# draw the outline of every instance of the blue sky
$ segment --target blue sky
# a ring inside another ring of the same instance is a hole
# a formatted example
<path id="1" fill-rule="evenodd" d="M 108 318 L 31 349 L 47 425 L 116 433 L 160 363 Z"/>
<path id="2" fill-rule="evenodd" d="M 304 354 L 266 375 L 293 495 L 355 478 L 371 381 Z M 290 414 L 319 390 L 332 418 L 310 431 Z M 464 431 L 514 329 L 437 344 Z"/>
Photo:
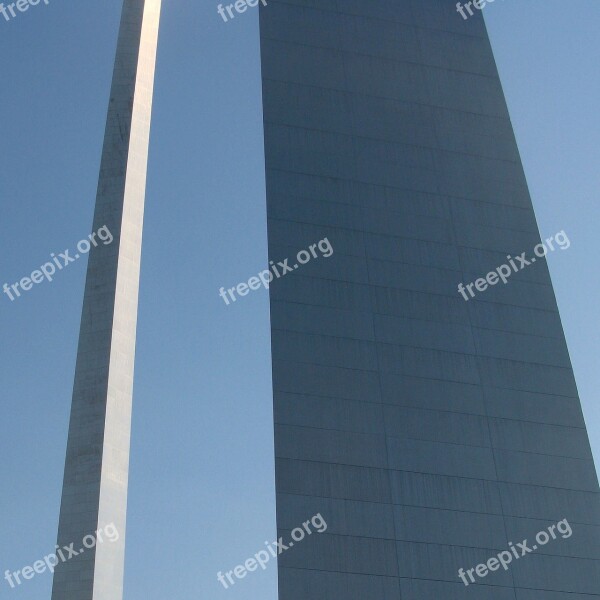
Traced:
<path id="1" fill-rule="evenodd" d="M 267 264 L 257 11 L 251 9 L 225 24 L 217 14 L 215 1 L 163 0 L 146 209 L 135 387 L 125 592 L 127 600 L 155 600 L 180 597 L 242 600 L 275 599 L 275 564 L 224 591 L 216 581 L 215 572 L 233 568 L 275 538 L 270 372 L 267 292 L 261 290 L 226 308 L 217 289 L 246 280 Z M 549 255 L 549 262 L 596 460 L 600 462 L 600 370 L 598 245 L 600 170 L 597 58 L 599 54 L 600 4 L 595 0 L 567 3 L 557 0 L 491 3 L 484 10 L 542 234 L 546 237 L 564 229 L 572 242 L 570 250 Z M 6 23 L 0 16 L 0 154 L 0 283 L 16 281 L 89 234 L 121 0 L 86 1 L 50 0 Z M 82 259 L 13 303 L 0 296 L 1 390 L 3 417 L 0 423 L 0 572 L 19 569 L 50 553 L 55 543 L 70 400 L 86 263 Z M 50 598 L 51 576 L 42 573 L 13 591 L 0 579 L 0 598 Z"/>

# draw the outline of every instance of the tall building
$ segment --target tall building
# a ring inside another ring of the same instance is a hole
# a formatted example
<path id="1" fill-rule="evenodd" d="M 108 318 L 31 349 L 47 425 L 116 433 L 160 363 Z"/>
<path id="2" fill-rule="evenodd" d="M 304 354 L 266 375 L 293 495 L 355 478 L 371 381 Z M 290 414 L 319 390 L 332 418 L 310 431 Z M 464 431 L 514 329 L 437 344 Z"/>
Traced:
<path id="1" fill-rule="evenodd" d="M 473 282 L 525 251 L 531 258 L 540 236 L 481 10 L 464 20 L 452 0 L 270 0 L 260 11 L 269 254 L 271 259 L 290 257 L 327 236 L 335 252 L 331 258 L 312 261 L 271 285 L 271 302 L 278 535 L 290 540 L 290 531 L 318 512 L 329 523 L 326 533 L 311 536 L 279 557 L 279 596 L 281 600 L 590 600 L 600 597 L 600 501 L 598 481 L 546 261 L 541 259 L 465 301 L 457 284 Z M 565 519 L 572 530 L 522 556 L 518 543 L 533 545 L 537 533 Z M 473 568 L 514 547 L 519 557 L 481 577 Z M 459 569 L 470 570 L 474 581 L 459 578 Z"/>
<path id="2" fill-rule="evenodd" d="M 82 314 L 64 477 L 58 536 L 58 548 L 71 547 L 78 555 L 58 563 L 54 576 L 52 600 L 121 600 L 123 593 L 123 576 L 131 414 L 141 244 L 149 134 L 156 52 L 161 0 L 124 0 L 105 134 L 93 227 L 94 232 L 106 226 L 114 238 L 110 245 L 92 246 L 89 259 Z M 104 534 L 106 527 L 110 527 L 110 538 Z"/>

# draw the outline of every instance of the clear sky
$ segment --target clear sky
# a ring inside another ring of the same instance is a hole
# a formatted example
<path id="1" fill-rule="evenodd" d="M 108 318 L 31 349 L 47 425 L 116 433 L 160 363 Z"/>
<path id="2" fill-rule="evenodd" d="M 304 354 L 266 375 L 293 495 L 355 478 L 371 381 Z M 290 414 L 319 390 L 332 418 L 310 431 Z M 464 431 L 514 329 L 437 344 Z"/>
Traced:
<path id="1" fill-rule="evenodd" d="M 252 9 L 224 24 L 212 0 L 163 0 L 146 208 L 134 405 L 125 596 L 127 600 L 190 599 L 275 600 L 275 564 L 224 590 L 214 576 L 244 561 L 275 537 L 268 304 L 267 292 L 255 292 L 228 308 L 218 296 L 218 288 L 247 280 L 267 264 L 257 11 Z M 570 250 L 549 255 L 549 263 L 596 460 L 600 462 L 599 276 L 598 227 L 600 178 L 598 57 L 600 53 L 600 3 L 596 0 L 515 0 L 491 3 L 484 10 L 542 234 L 546 237 L 564 229 L 572 242 Z M 49 0 L 7 22 L 0 16 L 0 157 L 0 284 L 15 282 L 90 233 L 103 132 L 120 10 L 120 0 L 87 1 Z M 3 417 L 0 423 L 0 571 L 21 569 L 54 550 L 70 402 L 86 262 L 82 259 L 12 303 L 0 295 L 0 393 Z M 0 578 L 0 599 L 50 598 L 51 576 L 41 573 L 14 591 Z"/>

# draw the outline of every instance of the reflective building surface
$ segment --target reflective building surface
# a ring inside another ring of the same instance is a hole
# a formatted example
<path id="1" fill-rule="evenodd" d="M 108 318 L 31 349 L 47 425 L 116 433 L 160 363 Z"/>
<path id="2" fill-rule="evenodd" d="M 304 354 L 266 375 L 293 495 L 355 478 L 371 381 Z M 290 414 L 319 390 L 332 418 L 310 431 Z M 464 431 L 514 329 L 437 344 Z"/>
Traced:
<path id="1" fill-rule="evenodd" d="M 450 0 L 272 0 L 260 10 L 269 250 L 271 260 L 295 259 L 297 252 L 327 237 L 334 250 L 332 257 L 313 259 L 271 285 L 271 301 L 278 535 L 290 540 L 290 532 L 318 512 L 328 522 L 327 532 L 308 537 L 279 557 L 279 597 L 283 600 L 592 600 L 600 597 L 600 500 L 598 482 L 546 260 L 541 258 L 466 300 L 457 287 L 476 281 L 525 251 L 531 259 L 540 236 L 481 10 L 465 21 Z M 523 555 L 517 544 L 536 545 L 536 535 L 561 521 L 562 532 Z M 503 552 L 514 555 L 506 569 L 489 560 Z M 483 563 L 490 566 L 485 576 L 472 570 Z"/>
<path id="2" fill-rule="evenodd" d="M 124 0 L 108 111 L 94 218 L 93 232 L 105 226 L 115 236 L 112 243 L 91 248 L 86 279 L 64 474 L 57 548 L 72 547 L 76 554 L 60 554 L 53 581 L 52 600 L 122 600 L 123 586 L 133 380 L 143 217 L 153 89 L 161 0 Z"/>

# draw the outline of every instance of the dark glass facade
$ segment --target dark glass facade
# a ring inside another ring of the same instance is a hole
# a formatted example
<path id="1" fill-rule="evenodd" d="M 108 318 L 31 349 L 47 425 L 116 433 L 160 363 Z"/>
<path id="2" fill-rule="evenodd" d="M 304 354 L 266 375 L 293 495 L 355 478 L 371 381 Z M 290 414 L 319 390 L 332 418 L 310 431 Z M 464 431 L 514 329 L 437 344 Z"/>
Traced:
<path id="1" fill-rule="evenodd" d="M 283 600 L 590 600 L 600 597 L 600 500 L 598 482 L 546 261 L 541 259 L 465 302 L 456 286 L 477 280 L 525 250 L 530 257 L 540 237 L 481 10 L 464 21 L 452 0 L 272 0 L 260 8 L 269 258 L 294 262 L 297 252 L 327 237 L 335 251 L 330 258 L 318 257 L 271 284 L 271 303 L 278 532 L 283 538 L 317 512 L 328 522 L 327 532 L 310 536 L 279 557 L 279 597 Z M 465 586 L 457 571 L 471 569 L 526 539 L 532 544 L 537 533 L 567 518 L 573 535 L 558 538 Z"/>

